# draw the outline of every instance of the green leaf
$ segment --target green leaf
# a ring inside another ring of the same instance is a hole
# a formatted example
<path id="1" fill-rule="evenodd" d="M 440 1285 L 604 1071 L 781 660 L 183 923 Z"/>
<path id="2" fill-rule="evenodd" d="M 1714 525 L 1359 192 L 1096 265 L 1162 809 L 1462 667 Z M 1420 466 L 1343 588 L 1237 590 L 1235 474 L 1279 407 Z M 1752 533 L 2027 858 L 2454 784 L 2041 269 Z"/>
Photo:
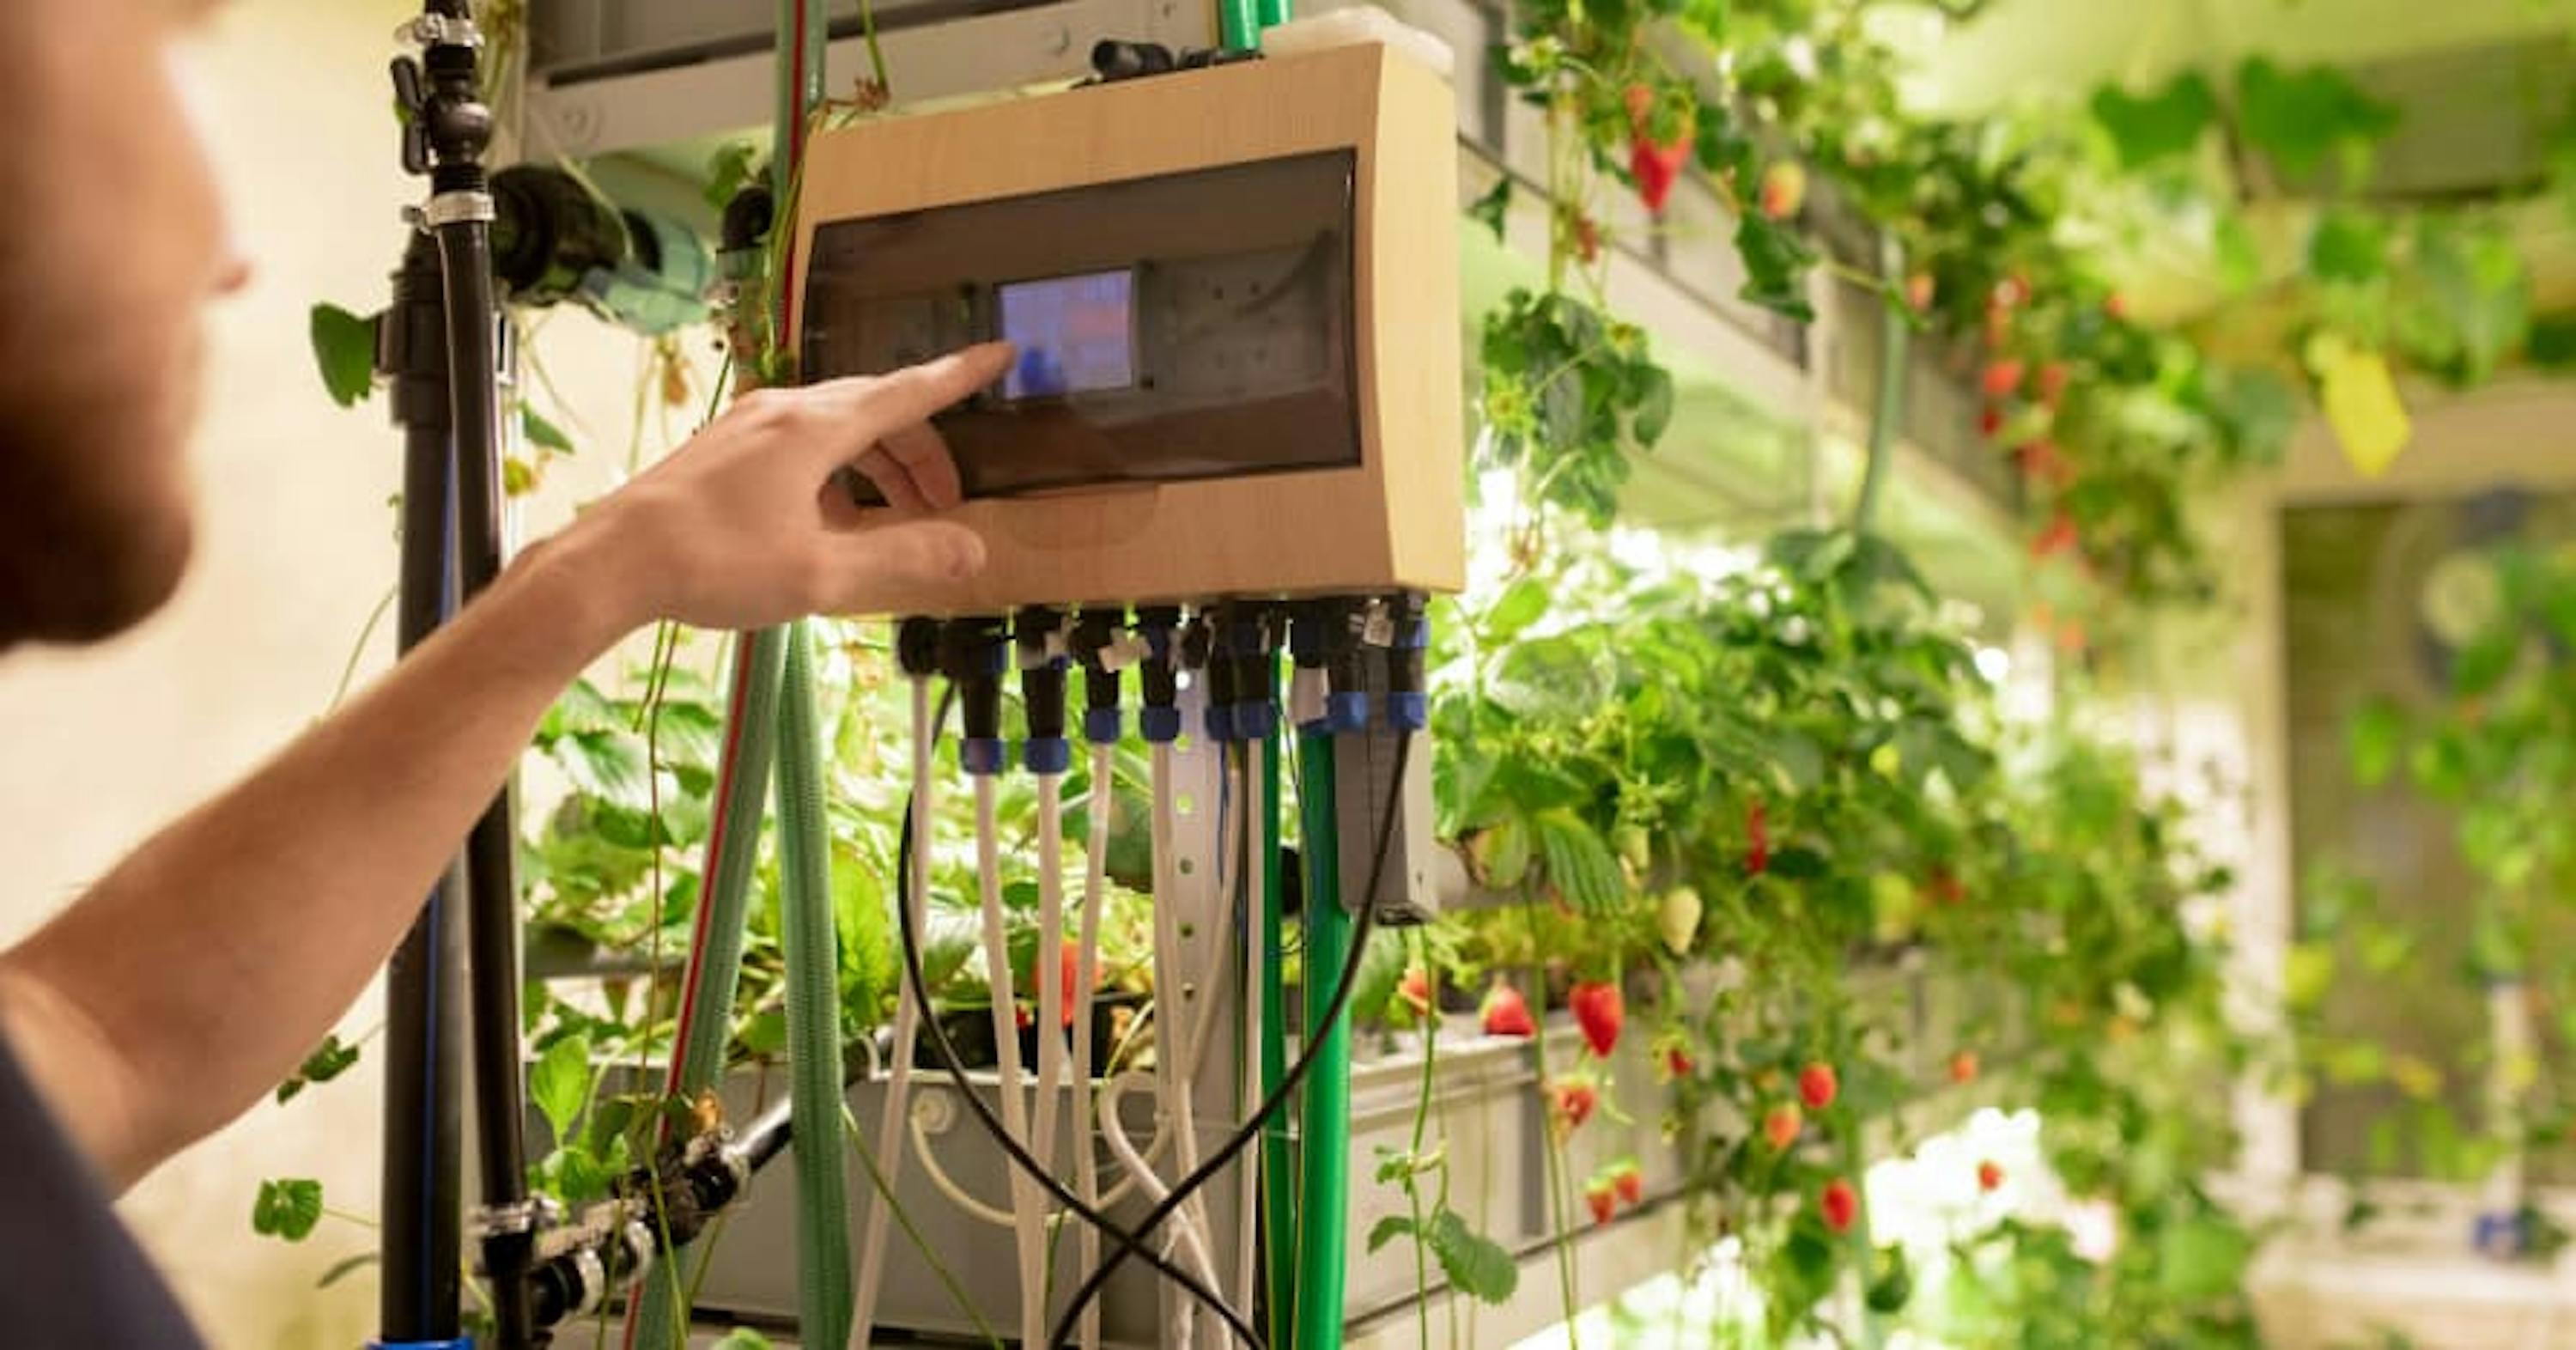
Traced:
<path id="1" fill-rule="evenodd" d="M 774 1350 L 773 1343 L 762 1334 L 750 1329 L 738 1327 L 729 1331 L 727 1335 L 713 1345 L 709 1350 Z"/>
<path id="2" fill-rule="evenodd" d="M 322 1216 L 323 1196 L 321 1182 L 310 1178 L 263 1179 L 255 1199 L 252 1226 L 256 1233 L 290 1242 L 300 1242 L 310 1235 Z"/>
<path id="3" fill-rule="evenodd" d="M 309 319 L 310 340 L 320 375 L 330 398 L 341 407 L 351 407 L 367 398 L 373 387 L 377 336 L 373 321 L 326 302 L 312 306 Z"/>
<path id="4" fill-rule="evenodd" d="M 320 1276 L 315 1285 L 316 1289 L 327 1289 L 349 1275 L 377 1263 L 379 1259 L 379 1253 L 369 1251 L 349 1256 L 335 1263 Z"/>
<path id="5" fill-rule="evenodd" d="M 615 807 L 637 812 L 648 810 L 652 799 L 651 781 L 642 740 L 622 729 L 575 732 L 558 740 L 547 749 L 576 790 Z"/>
<path id="6" fill-rule="evenodd" d="M 1483 614 L 1478 625 L 1481 638 L 1486 643 L 1497 645 L 1509 642 L 1523 630 L 1546 613 L 1551 599 L 1551 587 L 1536 577 L 1523 577 L 1511 583 Z"/>
<path id="7" fill-rule="evenodd" d="M 1816 255 L 1790 228 L 1755 211 L 1749 211 L 1739 219 L 1734 244 L 1748 276 L 1739 293 L 1740 298 L 1801 322 L 1813 321 L 1814 314 L 1802 282 L 1807 269 L 1814 263 Z"/>
<path id="8" fill-rule="evenodd" d="M 576 1124 L 589 1099 L 592 1079 L 591 1044 L 587 1036 L 573 1035 L 556 1042 L 544 1051 L 530 1073 L 530 1097 L 550 1125 L 557 1140 L 572 1139 Z"/>
<path id="9" fill-rule="evenodd" d="M 337 1077 L 358 1061 L 360 1054 L 357 1046 L 342 1042 L 336 1034 L 326 1035 L 324 1040 L 306 1059 L 295 1074 L 279 1084 L 275 1092 L 275 1100 L 281 1105 L 296 1096 L 307 1086 L 327 1082 Z"/>
<path id="10" fill-rule="evenodd" d="M 1866 1288 L 1865 1301 L 1871 1311 L 1883 1314 L 1891 1314 L 1902 1310 L 1910 1300 L 1914 1287 L 1910 1264 L 1904 1247 L 1891 1245 L 1879 1248 L 1875 1253 L 1876 1272 Z"/>
<path id="11" fill-rule="evenodd" d="M 1504 239 L 1506 222 L 1512 194 L 1513 180 L 1506 176 L 1498 179 L 1492 188 L 1477 199 L 1468 209 L 1467 216 L 1489 228 L 1498 244 Z"/>
<path id="12" fill-rule="evenodd" d="M 538 413 L 532 405 L 522 401 L 519 405 L 523 435 L 529 443 L 554 452 L 571 453 L 575 448 L 573 442 L 560 428 Z"/>
<path id="13" fill-rule="evenodd" d="M 2352 207 L 2330 209 L 2321 216 L 2311 236 L 2309 246 L 2309 267 L 2320 280 L 2359 284 L 2380 281 L 2388 275 L 2388 230 L 2386 222 Z"/>
<path id="14" fill-rule="evenodd" d="M 2222 1297 L 2240 1287 L 2243 1272 L 2254 1246 L 2244 1229 L 2220 1217 L 2201 1216 L 2185 1219 L 2164 1230 L 2158 1243 L 2157 1275 L 2159 1284 L 2167 1295 L 2182 1302 Z"/>
<path id="15" fill-rule="evenodd" d="M 1521 816 L 1515 814 L 1505 816 L 1476 837 L 1476 853 L 1487 883 L 1498 889 L 1507 889 L 1519 885 L 1526 876 L 1532 853 L 1532 832 Z"/>
<path id="16" fill-rule="evenodd" d="M 1370 1231 L 1366 1246 L 1368 1252 L 1375 1253 L 1395 1238 L 1413 1233 L 1416 1227 L 1409 1215 L 1390 1215 L 1381 1219 Z"/>
<path id="17" fill-rule="evenodd" d="M 1509 1252 L 1493 1241 L 1469 1229 L 1461 1216 L 1445 1207 L 1431 1219 L 1427 1236 L 1428 1244 L 1452 1286 L 1487 1304 L 1498 1305 L 1508 1301 L 1518 1286 L 1518 1267 Z"/>
<path id="18" fill-rule="evenodd" d="M 710 207 L 721 214 L 739 190 L 762 177 L 758 164 L 761 152 L 750 142 L 734 141 L 722 146 L 710 157 L 708 179 L 704 192 L 705 199 Z"/>
<path id="19" fill-rule="evenodd" d="M 1801 845 L 1775 849 L 1768 861 L 1767 874 L 1786 880 L 1805 880 L 1823 876 L 1827 869 L 1825 859 L 1815 850 Z"/>
<path id="20" fill-rule="evenodd" d="M 2285 177 L 2303 182 L 2321 170 L 2329 153 L 2356 148 L 2365 150 L 2393 132 L 2399 118 L 2398 109 L 2370 98 L 2333 66 L 2317 66 L 2294 72 L 2282 70 L 2263 56 L 2248 57 L 2238 72 L 2239 128 L 2248 145 L 2265 154 Z"/>
<path id="21" fill-rule="evenodd" d="M 1630 433 L 1641 446 L 1651 446 L 1661 439 L 1673 416 L 1675 395 L 1674 383 L 1668 371 L 1659 366 L 1648 365 L 1641 370 L 1637 378 L 1643 389 L 1635 397 L 1632 406 Z"/>
<path id="22" fill-rule="evenodd" d="M 2397 310 L 2397 338 L 2410 356 L 2458 383 L 2476 386 L 2492 377 L 2508 353 L 2522 343 L 2530 323 L 2531 279 L 2518 246 L 2503 228 L 2432 217 L 2419 222 L 2409 304 Z"/>
<path id="23" fill-rule="evenodd" d="M 2217 103 L 2206 79 L 2196 71 L 2186 71 L 2157 93 L 2135 97 L 2113 84 L 2097 89 L 2090 104 L 2093 117 L 2112 137 L 2123 168 L 2132 170 L 2155 161 L 2191 151 L 2200 141 L 2216 116 Z"/>
<path id="24" fill-rule="evenodd" d="M 2362 787 L 2375 788 L 2386 782 L 2396 767 L 2405 736 L 2405 720 L 2393 705 L 2383 701 L 2372 701 L 2355 715 L 2347 731 L 2348 756 L 2356 780 Z"/>
<path id="25" fill-rule="evenodd" d="M 2213 240 L 2222 287 L 2231 295 L 2240 295 L 2262 282 L 2264 271 L 2264 257 L 2261 244 L 2240 212 L 2225 209 L 2215 224 Z"/>
<path id="26" fill-rule="evenodd" d="M 1540 813 L 1532 822 L 1548 880 L 1571 906 L 1583 914 L 1604 914 L 1618 905 L 1625 893 L 1624 878 L 1615 855 L 1598 833 L 1569 810 L 1559 808 Z"/>

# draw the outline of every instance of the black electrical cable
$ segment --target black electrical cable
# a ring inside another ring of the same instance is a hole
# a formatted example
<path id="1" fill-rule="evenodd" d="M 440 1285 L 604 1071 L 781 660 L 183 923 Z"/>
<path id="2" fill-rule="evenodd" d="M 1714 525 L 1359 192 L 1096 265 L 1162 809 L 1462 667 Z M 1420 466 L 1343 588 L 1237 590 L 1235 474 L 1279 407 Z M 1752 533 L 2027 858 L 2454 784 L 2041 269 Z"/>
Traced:
<path id="1" fill-rule="evenodd" d="M 1328 1032 L 1345 1013 L 1375 924 L 1376 906 L 1365 899 L 1359 911 L 1351 945 L 1332 996 L 1317 1026 L 1305 1028 L 1301 1053 L 1262 1102 L 1217 1151 L 1180 1182 L 1141 1220 L 1140 1231 L 1151 1232 L 1254 1142 L 1258 1140 L 1271 1117 L 1279 1113 L 1317 1061 Z M 1082 1313 L 1133 1248 L 1124 1248 L 1106 1258 L 1079 1289 L 1048 1340 L 1051 1345 L 1068 1344 Z M 1378 827 L 1365 897 L 1374 898 L 1382 881 L 1402 798 L 1400 787 L 1389 798 Z M 1393 764 L 1393 783 L 1403 783 L 1412 742 L 1412 732 L 1400 729 Z M 1247 1334 L 1248 1343 L 1258 1347 L 1261 1340 Z"/>
<path id="2" fill-rule="evenodd" d="M 896 923 L 907 979 L 921 1013 L 922 1026 L 943 1069 L 973 1115 L 1013 1163 L 1040 1183 L 1053 1199 L 1118 1244 L 1117 1260 L 1131 1253 L 1213 1311 L 1256 1349 L 1265 1344 L 1243 1315 L 1193 1275 L 1146 1248 L 1146 1237 L 1163 1219 L 1160 1213 L 1133 1232 L 1119 1225 L 1081 1199 L 1013 1136 L 973 1087 L 944 1025 L 929 1001 L 926 973 L 909 904 L 900 900 L 911 894 L 912 843 L 916 805 L 908 792 L 898 850 Z M 936 742 L 955 693 L 953 683 L 943 693 L 927 733 Z M 1069 1332 L 1061 1329 L 1052 1343 L 1065 1344 Z"/>

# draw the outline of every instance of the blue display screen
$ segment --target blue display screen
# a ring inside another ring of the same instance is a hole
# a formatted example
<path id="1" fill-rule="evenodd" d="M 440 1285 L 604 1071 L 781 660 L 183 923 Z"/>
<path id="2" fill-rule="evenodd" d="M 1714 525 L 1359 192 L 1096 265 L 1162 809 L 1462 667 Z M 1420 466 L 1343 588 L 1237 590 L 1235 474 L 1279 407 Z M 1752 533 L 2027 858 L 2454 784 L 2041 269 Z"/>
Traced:
<path id="1" fill-rule="evenodd" d="M 1018 400 L 1132 388 L 1136 383 L 1133 271 L 1120 270 L 1002 284 L 997 289 L 1000 334 L 1017 348 L 1017 358 L 1004 378 L 1003 397 Z"/>

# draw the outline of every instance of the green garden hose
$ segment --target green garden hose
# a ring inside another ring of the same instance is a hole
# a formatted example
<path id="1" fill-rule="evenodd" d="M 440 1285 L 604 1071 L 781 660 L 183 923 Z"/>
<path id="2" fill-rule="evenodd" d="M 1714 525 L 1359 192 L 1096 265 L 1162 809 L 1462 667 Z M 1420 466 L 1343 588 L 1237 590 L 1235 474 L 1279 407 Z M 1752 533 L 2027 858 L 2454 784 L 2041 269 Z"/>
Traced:
<path id="1" fill-rule="evenodd" d="M 774 757 L 778 694 L 787 630 L 772 628 L 739 635 L 728 702 L 728 742 L 709 839 L 697 920 L 679 1017 L 679 1040 L 665 1094 L 689 1100 L 714 1087 L 724 1068 L 745 941 L 748 896 L 757 858 L 764 801 Z M 639 1350 L 670 1350 L 685 1319 L 686 1301 L 680 1252 L 671 1252 L 651 1272 L 651 1296 L 638 1298 L 635 1333 L 629 1344 Z"/>
<path id="2" fill-rule="evenodd" d="M 786 1014 L 790 1059 L 792 1137 L 796 1142 L 798 1203 L 799 1339 L 808 1346 L 841 1346 L 848 1338 L 853 1296 L 844 1135 L 838 945 L 830 873 L 830 841 L 825 813 L 810 641 L 801 621 L 789 633 L 780 688 L 776 769 L 783 955 L 786 967 Z"/>
<path id="3" fill-rule="evenodd" d="M 1351 1036 L 1347 1017 L 1332 1020 L 1320 1043 L 1302 1101 L 1297 1300 L 1292 1330 L 1296 1350 L 1333 1350 L 1342 1344 L 1349 1196 Z M 1307 880 L 1303 900 L 1305 1026 L 1324 1026 L 1333 995 L 1328 973 L 1344 968 L 1354 939 L 1353 920 L 1339 893 L 1340 856 L 1336 814 L 1336 742 L 1331 732 L 1313 731 L 1299 734 L 1302 852 Z"/>

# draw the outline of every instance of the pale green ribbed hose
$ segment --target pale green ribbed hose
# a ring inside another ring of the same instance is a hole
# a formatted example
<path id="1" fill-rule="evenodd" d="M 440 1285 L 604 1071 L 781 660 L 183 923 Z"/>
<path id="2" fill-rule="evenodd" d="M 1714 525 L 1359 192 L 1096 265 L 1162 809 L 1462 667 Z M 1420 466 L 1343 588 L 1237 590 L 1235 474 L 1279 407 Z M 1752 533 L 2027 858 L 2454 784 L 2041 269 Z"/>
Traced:
<path id="1" fill-rule="evenodd" d="M 830 875 L 830 843 L 826 819 L 809 639 L 801 621 L 788 636 L 778 713 L 777 793 L 782 914 L 782 950 L 787 972 L 786 1016 L 790 1050 L 791 1110 L 798 1188 L 799 1339 L 802 1345 L 828 1347 L 846 1344 L 852 1308 L 851 1239 L 847 1206 L 838 948 Z"/>
<path id="2" fill-rule="evenodd" d="M 722 798 L 715 817 L 723 826 L 712 840 L 703 878 L 697 936 L 679 1046 L 669 1086 L 673 1094 L 688 1100 L 715 1086 L 725 1066 L 744 946 L 750 884 L 757 860 L 765 796 L 769 787 L 778 721 L 778 695 L 788 630 L 775 626 L 743 635 L 728 702 L 733 723 Z M 654 1268 L 649 1295 L 641 1300 L 633 1346 L 638 1350 L 671 1350 L 685 1305 L 681 1253 L 673 1252 Z"/>

